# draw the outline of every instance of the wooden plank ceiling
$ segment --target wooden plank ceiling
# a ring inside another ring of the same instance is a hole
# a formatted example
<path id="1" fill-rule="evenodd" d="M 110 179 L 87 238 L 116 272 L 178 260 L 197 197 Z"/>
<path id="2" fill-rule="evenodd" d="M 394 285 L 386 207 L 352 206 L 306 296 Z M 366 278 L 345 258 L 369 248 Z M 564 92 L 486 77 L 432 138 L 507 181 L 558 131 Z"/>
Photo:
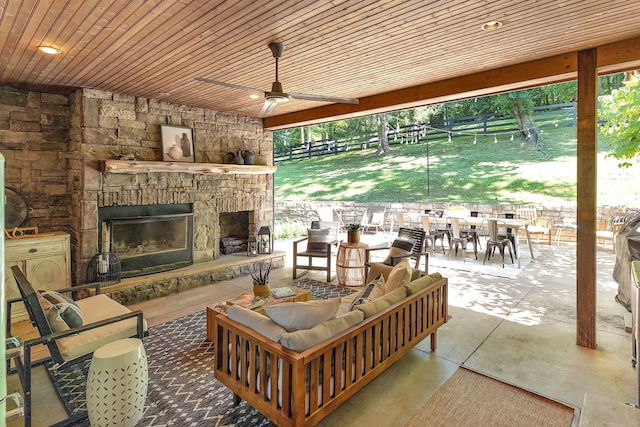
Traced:
<path id="1" fill-rule="evenodd" d="M 403 0 L 287 0 L 271 1 L 223 0 L 0 0 L 0 85 L 65 93 L 79 87 L 95 88 L 258 117 L 263 103 L 262 99 L 252 99 L 247 91 L 195 81 L 201 77 L 269 91 L 275 75 L 274 61 L 266 44 L 275 41 L 287 46 L 279 65 L 279 79 L 287 92 L 343 97 L 360 98 L 562 54 L 640 36 L 640 2 L 589 0 L 547 0 L 525 1 L 451 0 L 447 1 Z M 271 116 L 301 111 L 327 104 L 313 101 L 291 100 L 278 106 Z M 493 20 L 502 20 L 503 28 L 492 32 L 481 31 L 481 24 Z M 45 55 L 37 50 L 38 45 L 49 45 L 62 49 L 59 55 Z"/>

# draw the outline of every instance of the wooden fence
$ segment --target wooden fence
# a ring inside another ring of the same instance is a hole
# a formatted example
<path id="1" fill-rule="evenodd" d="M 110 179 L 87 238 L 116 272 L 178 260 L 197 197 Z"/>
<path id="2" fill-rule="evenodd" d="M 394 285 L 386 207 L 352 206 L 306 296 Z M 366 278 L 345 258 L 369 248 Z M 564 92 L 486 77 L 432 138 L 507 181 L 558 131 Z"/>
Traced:
<path id="1" fill-rule="evenodd" d="M 451 138 L 463 135 L 490 135 L 496 133 L 518 133 L 518 127 L 515 118 L 499 116 L 494 114 L 483 114 L 407 125 L 396 128 L 390 127 L 387 133 L 390 145 L 411 144 L 418 144 Z M 357 135 L 351 138 L 337 141 L 331 140 L 316 140 L 297 147 L 289 147 L 285 152 L 274 152 L 274 162 L 305 159 L 320 156 L 331 155 L 353 150 L 362 150 L 377 147 L 377 132 L 371 132 Z M 533 107 L 533 117 L 538 129 L 553 127 L 567 126 L 576 127 L 576 103 L 564 103 Z"/>

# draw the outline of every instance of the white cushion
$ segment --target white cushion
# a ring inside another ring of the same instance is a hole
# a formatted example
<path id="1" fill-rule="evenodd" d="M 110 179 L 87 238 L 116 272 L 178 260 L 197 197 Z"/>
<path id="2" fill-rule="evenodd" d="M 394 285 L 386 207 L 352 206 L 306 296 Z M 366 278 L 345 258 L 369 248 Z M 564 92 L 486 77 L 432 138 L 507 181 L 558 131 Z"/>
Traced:
<path id="1" fill-rule="evenodd" d="M 112 324 L 104 326 L 75 335 L 59 339 L 56 342 L 64 360 L 71 360 L 83 355 L 91 353 L 101 346 L 117 339 L 128 338 L 136 335 L 137 331 L 137 325 L 136 318 L 131 318 Z M 103 294 L 98 295 L 76 301 L 77 304 L 84 315 L 84 324 L 88 325 L 97 321 L 104 320 L 120 315 L 130 313 L 129 309 Z M 143 330 L 147 331 L 147 325 L 146 320 L 143 320 Z"/>
<path id="2" fill-rule="evenodd" d="M 334 298 L 325 300 L 315 300 L 304 302 L 300 302 L 282 303 L 264 307 L 265 312 L 273 321 L 284 328 L 289 332 L 298 330 L 309 329 L 327 320 L 335 318 L 340 306 L 341 298 Z"/>
<path id="3" fill-rule="evenodd" d="M 235 321 L 252 329 L 270 339 L 273 341 L 278 342 L 283 334 L 287 332 L 285 329 L 277 324 L 269 318 L 256 312 L 237 305 L 234 305 L 227 308 L 227 315 L 230 319 Z"/>
<path id="4" fill-rule="evenodd" d="M 354 325 L 360 323 L 364 318 L 364 314 L 360 311 L 352 311 L 343 316 L 338 317 L 324 322 L 310 329 L 284 333 L 281 338 L 280 343 L 285 347 L 295 351 L 301 352 L 313 347 L 318 344 L 349 328 Z"/>

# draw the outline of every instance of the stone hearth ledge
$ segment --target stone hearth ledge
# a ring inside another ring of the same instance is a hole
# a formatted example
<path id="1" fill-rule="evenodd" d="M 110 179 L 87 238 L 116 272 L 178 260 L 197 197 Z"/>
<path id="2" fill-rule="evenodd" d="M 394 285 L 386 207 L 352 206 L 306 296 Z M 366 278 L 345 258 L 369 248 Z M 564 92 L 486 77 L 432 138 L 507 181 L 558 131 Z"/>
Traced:
<path id="1" fill-rule="evenodd" d="M 222 256 L 216 260 L 192 265 L 174 270 L 141 276 L 122 279 L 120 283 L 102 288 L 102 292 L 124 305 L 129 305 L 165 296 L 192 288 L 209 285 L 219 281 L 232 279 L 237 277 L 248 276 L 255 263 L 259 262 L 270 261 L 273 269 L 284 267 L 286 253 L 282 251 L 275 251 L 270 254 L 261 254 L 252 258 L 243 253 L 239 253 Z"/>

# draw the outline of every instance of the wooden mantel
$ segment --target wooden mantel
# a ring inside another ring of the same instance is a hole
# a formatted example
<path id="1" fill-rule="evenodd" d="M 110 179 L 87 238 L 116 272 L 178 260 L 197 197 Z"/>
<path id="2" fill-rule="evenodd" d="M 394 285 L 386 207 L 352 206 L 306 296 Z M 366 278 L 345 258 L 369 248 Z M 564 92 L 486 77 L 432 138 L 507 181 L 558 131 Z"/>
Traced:
<path id="1" fill-rule="evenodd" d="M 149 173 L 165 172 L 174 173 L 209 174 L 273 174 L 278 167 L 274 166 L 240 165 L 232 164 L 193 163 L 181 162 L 147 161 L 107 160 L 102 162 L 102 171 L 112 173 L 122 173 L 126 174 Z"/>

